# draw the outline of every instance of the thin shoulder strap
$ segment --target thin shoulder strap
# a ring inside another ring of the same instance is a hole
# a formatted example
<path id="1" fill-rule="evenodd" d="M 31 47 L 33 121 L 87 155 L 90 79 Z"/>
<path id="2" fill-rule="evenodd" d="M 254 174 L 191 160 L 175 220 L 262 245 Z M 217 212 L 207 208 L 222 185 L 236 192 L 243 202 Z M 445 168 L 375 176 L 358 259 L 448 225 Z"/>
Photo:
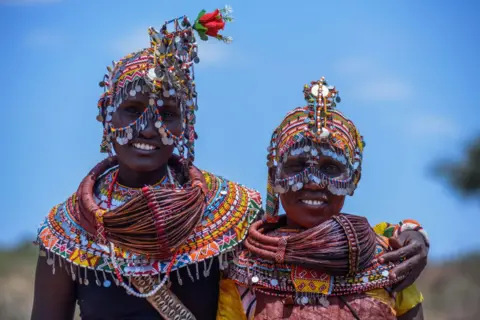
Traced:
<path id="1" fill-rule="evenodd" d="M 179 320 L 196 320 L 195 316 L 184 305 L 177 297 L 174 293 L 169 290 L 165 285 L 155 294 L 147 298 L 148 302 L 155 308 L 164 319 L 168 320 L 172 319 Z M 155 280 L 151 277 L 141 278 L 143 277 L 132 278 L 132 283 L 139 292 L 150 292 L 155 284 Z"/>

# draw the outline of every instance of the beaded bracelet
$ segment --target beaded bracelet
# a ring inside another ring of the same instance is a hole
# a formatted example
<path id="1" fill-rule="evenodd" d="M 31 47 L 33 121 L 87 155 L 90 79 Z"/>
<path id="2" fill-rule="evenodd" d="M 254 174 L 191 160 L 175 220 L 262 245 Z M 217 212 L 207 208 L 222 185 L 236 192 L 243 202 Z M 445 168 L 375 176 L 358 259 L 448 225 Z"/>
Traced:
<path id="1" fill-rule="evenodd" d="M 424 229 L 416 220 L 411 219 L 407 219 L 399 222 L 399 224 L 394 226 L 393 236 L 398 237 L 402 232 L 407 231 L 416 231 L 420 233 L 424 238 L 427 247 L 430 247 L 430 244 L 427 232 Z"/>

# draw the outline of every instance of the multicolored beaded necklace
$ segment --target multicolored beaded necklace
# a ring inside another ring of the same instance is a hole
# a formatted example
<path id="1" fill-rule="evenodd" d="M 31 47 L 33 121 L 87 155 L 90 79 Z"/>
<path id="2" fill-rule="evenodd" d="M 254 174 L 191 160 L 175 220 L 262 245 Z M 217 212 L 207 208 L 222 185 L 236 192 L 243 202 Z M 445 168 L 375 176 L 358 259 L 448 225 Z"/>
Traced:
<path id="1" fill-rule="evenodd" d="M 109 245 L 110 249 L 110 256 L 114 269 L 115 275 L 118 281 L 118 284 L 122 286 L 129 294 L 141 298 L 147 298 L 156 294 L 165 284 L 169 280 L 171 271 L 178 253 L 175 253 L 169 264 L 167 271 L 160 283 L 154 286 L 151 291 L 144 293 L 138 292 L 125 282 L 115 257 L 115 246 L 111 241 Z M 111 173 L 109 173 L 107 196 L 107 210 L 112 210 L 112 201 L 114 194 L 114 190 L 118 193 L 120 198 L 125 202 L 130 198 L 137 194 L 142 192 L 142 188 L 131 188 L 121 185 L 117 182 L 119 170 L 118 168 Z M 157 183 L 150 188 L 158 187 L 169 183 L 175 186 L 179 185 L 174 179 L 169 166 L 167 166 L 167 176 L 165 176 Z"/>
<path id="2" fill-rule="evenodd" d="M 95 187 L 94 195 L 99 206 L 104 209 L 112 210 L 117 208 L 125 203 L 136 195 L 142 192 L 141 188 L 133 188 L 122 185 L 118 181 L 118 167 L 106 173 L 99 181 Z M 151 186 L 153 188 L 157 188 L 162 185 L 168 185 L 171 181 L 167 174 L 157 183 Z"/>

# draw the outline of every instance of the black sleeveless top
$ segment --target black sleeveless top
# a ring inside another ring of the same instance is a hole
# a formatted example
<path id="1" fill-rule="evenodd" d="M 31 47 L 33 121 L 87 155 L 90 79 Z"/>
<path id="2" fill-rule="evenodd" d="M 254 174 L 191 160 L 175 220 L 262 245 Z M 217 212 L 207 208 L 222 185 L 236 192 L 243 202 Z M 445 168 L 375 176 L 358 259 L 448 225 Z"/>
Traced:
<path id="1" fill-rule="evenodd" d="M 162 318 L 146 299 L 129 295 L 123 287 L 117 286 L 113 283 L 109 288 L 95 285 L 95 273 L 89 269 L 87 276 L 90 284 L 87 286 L 76 283 L 76 295 L 82 320 L 157 320 Z M 182 280 L 182 285 L 179 284 L 176 271 L 171 274 L 171 290 L 193 314 L 197 320 L 215 320 L 216 318 L 219 291 L 220 273 L 217 259 L 214 259 L 209 275 L 206 279 L 203 275 L 204 264 L 199 264 L 199 279 L 192 282 L 185 267 L 180 269 L 180 276 Z M 196 270 L 190 273 L 195 277 Z"/>

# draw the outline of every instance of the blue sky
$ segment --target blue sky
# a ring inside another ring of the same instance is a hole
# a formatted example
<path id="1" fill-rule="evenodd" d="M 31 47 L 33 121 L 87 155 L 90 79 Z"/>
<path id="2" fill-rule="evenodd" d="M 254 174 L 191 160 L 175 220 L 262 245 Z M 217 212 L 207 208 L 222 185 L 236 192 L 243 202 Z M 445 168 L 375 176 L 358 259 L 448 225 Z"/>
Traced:
<path id="1" fill-rule="evenodd" d="M 271 132 L 287 111 L 302 104 L 302 84 L 324 76 L 339 90 L 343 101 L 338 107 L 357 124 L 366 141 L 363 177 L 355 196 L 347 200 L 345 211 L 366 216 L 373 224 L 385 220 L 395 222 L 403 218 L 416 218 L 428 229 L 432 241 L 431 257 L 437 259 L 448 258 L 480 247 L 480 237 L 470 230 L 480 223 L 479 204 L 461 199 L 444 184 L 430 175 L 429 169 L 437 160 L 458 156 L 470 138 L 479 133 L 480 118 L 476 98 L 478 91 L 480 23 L 477 18 L 480 6 L 476 1 L 462 1 L 461 5 L 450 1 L 298 1 L 287 6 L 277 1 L 249 1 L 231 0 L 236 20 L 223 33 L 234 37 L 234 44 L 202 43 L 197 79 L 199 94 L 197 166 L 264 192 L 266 183 L 266 150 Z M 0 245 L 11 245 L 26 237 L 32 237 L 37 225 L 50 208 L 74 192 L 79 182 L 103 156 L 98 152 L 101 134 L 100 125 L 95 121 L 97 100 L 101 90 L 98 85 L 108 63 L 148 44 L 147 26 L 160 27 L 164 20 L 184 14 L 194 18 L 201 9 L 213 9 L 225 3 L 216 1 L 140 1 L 0 0 L 1 66 L 4 75 L 0 80 L 4 143 L 0 164 L 3 169 L 3 181 L 0 192 L 3 214 L 0 226 Z"/>

